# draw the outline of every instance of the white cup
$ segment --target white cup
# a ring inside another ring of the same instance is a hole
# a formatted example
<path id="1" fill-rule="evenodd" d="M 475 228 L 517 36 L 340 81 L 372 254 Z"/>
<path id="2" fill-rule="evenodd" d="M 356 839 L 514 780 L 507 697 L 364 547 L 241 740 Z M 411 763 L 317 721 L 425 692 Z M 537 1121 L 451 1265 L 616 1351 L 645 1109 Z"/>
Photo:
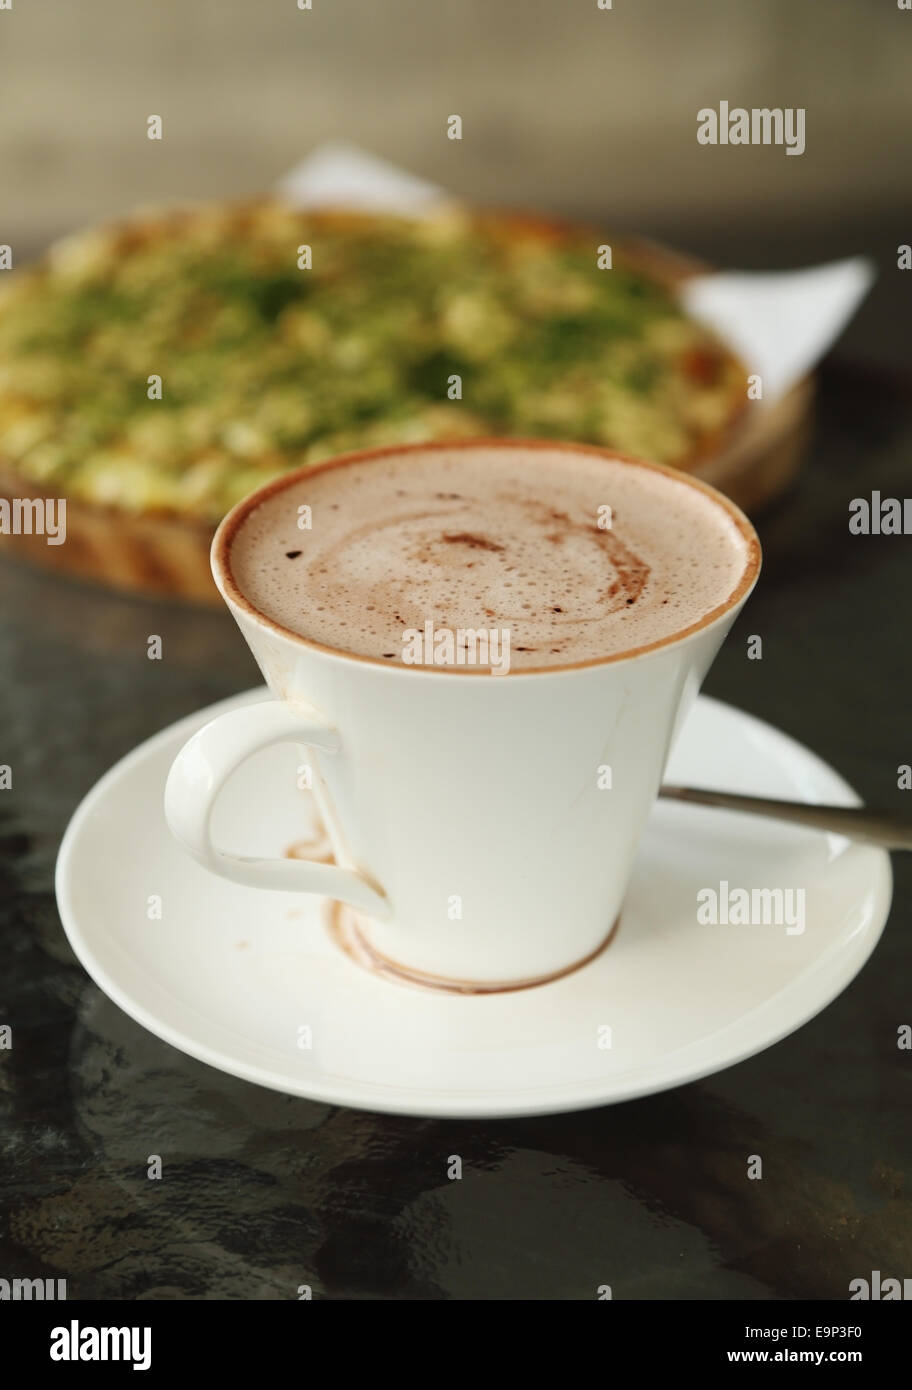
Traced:
<path id="1" fill-rule="evenodd" d="M 228 560 L 230 541 L 242 519 L 267 496 L 302 477 L 305 470 L 289 474 L 246 498 L 221 523 L 212 545 L 212 573 L 276 699 L 223 714 L 195 733 L 176 758 L 166 786 L 165 811 L 171 830 L 188 851 L 211 871 L 244 885 L 325 895 L 355 908 L 361 938 L 373 956 L 414 979 L 487 990 L 546 981 L 590 959 L 607 942 L 617 921 L 641 833 L 660 783 L 670 746 L 724 637 L 757 580 L 760 544 L 744 514 L 711 487 L 671 470 L 629 459 L 700 490 L 733 519 L 745 540 L 743 573 L 726 601 L 694 626 L 644 650 L 571 666 L 497 677 L 474 671 L 390 664 L 324 647 L 286 630 L 253 607 L 234 583 Z M 296 757 L 313 768 L 313 788 L 337 862 L 248 858 L 224 853 L 211 842 L 210 819 L 219 792 L 231 772 L 253 753 L 277 743 L 304 745 Z M 362 462 L 405 451 L 397 447 L 351 456 Z"/>

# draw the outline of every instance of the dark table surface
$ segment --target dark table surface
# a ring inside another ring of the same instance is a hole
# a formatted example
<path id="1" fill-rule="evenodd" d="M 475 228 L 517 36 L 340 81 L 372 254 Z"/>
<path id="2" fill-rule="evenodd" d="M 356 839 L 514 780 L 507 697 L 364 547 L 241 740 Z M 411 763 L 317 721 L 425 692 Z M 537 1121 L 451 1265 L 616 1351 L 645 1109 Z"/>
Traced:
<path id="1" fill-rule="evenodd" d="M 316 1297 L 366 1299 L 589 1299 L 607 1281 L 618 1298 L 846 1299 L 852 1278 L 912 1273 L 912 1054 L 897 1049 L 898 1026 L 911 1023 L 912 881 L 909 858 L 894 857 L 895 899 L 885 936 L 859 977 L 820 1016 L 768 1051 L 706 1080 L 627 1104 L 549 1118 L 450 1122 L 377 1116 L 275 1094 L 210 1069 L 150 1035 L 111 1004 L 78 966 L 60 927 L 52 887 L 56 850 L 70 813 L 102 772 L 143 738 L 203 705 L 259 682 L 258 674 L 228 615 L 121 597 L 26 570 L 0 559 L 0 761 L 13 767 L 13 789 L 0 792 L 0 1022 L 13 1025 L 13 1047 L 0 1052 L 0 1276 L 66 1278 L 69 1299 L 290 1299 L 308 1282 Z M 912 537 L 849 535 L 848 502 L 857 495 L 912 495 L 912 392 L 909 381 L 832 363 L 823 371 L 814 454 L 792 493 L 757 519 L 766 557 L 762 582 L 710 675 L 706 690 L 781 727 L 828 759 L 867 800 L 905 808 L 896 768 L 912 759 L 907 693 L 912 686 Z M 147 661 L 148 633 L 163 634 L 166 660 Z M 763 660 L 744 659 L 747 632 L 763 635 Z M 148 1154 L 162 1154 L 166 1180 L 146 1180 Z M 447 1180 L 447 1156 L 461 1154 L 468 1180 Z M 763 1156 L 763 1181 L 745 1180 L 749 1154 Z"/>

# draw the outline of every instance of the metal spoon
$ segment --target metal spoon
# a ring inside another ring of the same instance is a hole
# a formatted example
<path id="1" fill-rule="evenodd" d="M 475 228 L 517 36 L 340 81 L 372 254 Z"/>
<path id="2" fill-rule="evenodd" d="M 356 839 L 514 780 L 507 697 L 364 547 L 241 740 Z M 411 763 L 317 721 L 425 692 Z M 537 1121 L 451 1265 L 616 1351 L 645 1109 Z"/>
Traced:
<path id="1" fill-rule="evenodd" d="M 912 814 L 862 807 L 845 807 L 809 804 L 672 785 L 662 785 L 659 797 L 776 818 L 812 828 L 836 833 L 851 839 L 892 849 L 912 849 Z"/>

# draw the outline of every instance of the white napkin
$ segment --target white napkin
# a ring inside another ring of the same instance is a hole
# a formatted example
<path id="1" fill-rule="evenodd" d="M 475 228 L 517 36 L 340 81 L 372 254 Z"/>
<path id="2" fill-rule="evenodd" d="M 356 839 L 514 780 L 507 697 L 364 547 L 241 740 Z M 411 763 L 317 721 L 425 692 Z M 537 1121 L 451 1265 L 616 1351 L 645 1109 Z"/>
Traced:
<path id="1" fill-rule="evenodd" d="M 447 199 L 443 189 L 410 174 L 383 160 L 340 142 L 324 145 L 291 170 L 278 184 L 276 190 L 284 200 L 297 207 L 333 206 L 382 212 L 416 214 L 429 212 Z"/>
<path id="2" fill-rule="evenodd" d="M 865 257 L 856 257 L 808 269 L 785 272 L 718 272 L 692 278 L 681 287 L 679 298 L 692 317 L 716 330 L 750 368 L 762 377 L 764 403 L 774 402 L 813 367 L 835 342 L 876 279 L 873 264 Z"/>
<path id="3" fill-rule="evenodd" d="M 874 265 L 865 257 L 856 257 L 813 268 L 787 272 L 715 272 L 687 280 L 680 291 L 680 300 L 693 318 L 713 328 L 762 380 L 762 401 L 769 405 L 782 396 L 821 359 L 853 315 L 875 279 Z M 450 199 L 443 189 L 353 147 L 337 143 L 324 145 L 287 173 L 276 188 L 282 198 L 297 207 L 333 206 L 423 216 Z"/>

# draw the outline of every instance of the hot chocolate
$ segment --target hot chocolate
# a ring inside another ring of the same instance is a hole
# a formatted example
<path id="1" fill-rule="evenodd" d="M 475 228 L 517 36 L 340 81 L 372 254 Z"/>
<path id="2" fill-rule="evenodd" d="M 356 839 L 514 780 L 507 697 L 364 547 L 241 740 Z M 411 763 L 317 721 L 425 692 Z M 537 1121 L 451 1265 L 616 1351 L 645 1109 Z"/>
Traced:
<path id="1" fill-rule="evenodd" d="M 671 640 L 729 604 L 749 566 L 752 539 L 735 508 L 681 475 L 581 448 L 506 442 L 459 446 L 431 445 L 323 466 L 281 482 L 255 508 L 243 514 L 229 541 L 228 563 L 234 582 L 250 604 L 275 623 L 307 640 L 348 654 L 390 663 L 408 662 L 407 633 L 481 631 L 507 633 L 511 670 L 519 672 L 597 662 Z"/>

